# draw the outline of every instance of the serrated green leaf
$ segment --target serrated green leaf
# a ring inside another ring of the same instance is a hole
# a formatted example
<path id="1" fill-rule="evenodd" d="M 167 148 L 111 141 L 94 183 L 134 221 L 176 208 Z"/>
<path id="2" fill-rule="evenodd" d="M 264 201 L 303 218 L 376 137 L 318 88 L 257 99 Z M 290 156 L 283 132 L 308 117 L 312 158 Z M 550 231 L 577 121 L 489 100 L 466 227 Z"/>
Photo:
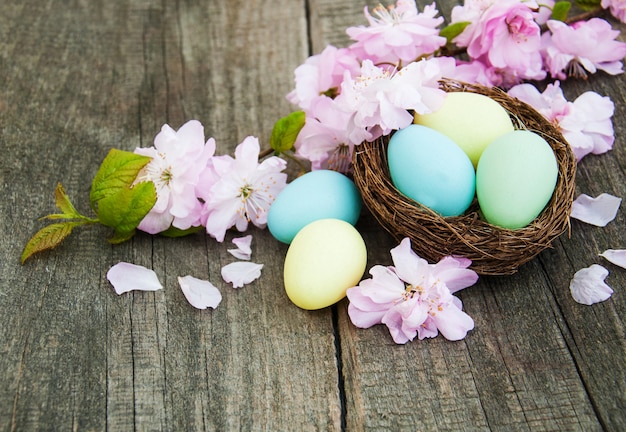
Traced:
<path id="1" fill-rule="evenodd" d="M 133 230 L 126 232 L 124 232 L 116 230 L 114 234 L 111 238 L 108 239 L 109 243 L 114 244 L 120 244 L 131 239 L 134 235 L 136 231 L 137 230 Z"/>
<path id="2" fill-rule="evenodd" d="M 292 149 L 298 134 L 304 125 L 306 117 L 304 111 L 296 111 L 278 120 L 275 124 L 272 131 L 270 139 L 270 147 L 278 153 L 282 153 Z"/>
<path id="3" fill-rule="evenodd" d="M 96 211 L 100 201 L 108 197 L 115 195 L 121 190 L 128 188 L 133 184 L 139 172 L 151 159 L 150 157 L 116 149 L 112 149 L 103 161 L 92 182 L 90 197 L 91 207 Z"/>
<path id="4" fill-rule="evenodd" d="M 456 22 L 445 27 L 440 30 L 439 35 L 446 38 L 447 43 L 451 43 L 454 38 L 461 34 L 466 27 L 472 23 L 468 22 Z"/>
<path id="5" fill-rule="evenodd" d="M 553 20 L 564 21 L 566 20 L 572 4 L 568 1 L 559 1 L 554 4 L 552 11 L 551 18 Z"/>
<path id="6" fill-rule="evenodd" d="M 107 196 L 99 201 L 98 206 L 98 217 L 101 224 L 114 228 L 117 234 L 132 233 L 137 227 L 141 221 L 152 208 L 156 202 L 157 197 L 155 187 L 152 182 L 142 182 L 132 187 L 128 187 L 118 190 L 116 194 Z"/>
<path id="7" fill-rule="evenodd" d="M 575 3 L 578 7 L 582 9 L 582 10 L 589 11 L 599 8 L 601 8 L 601 0 L 576 0 Z"/>
<path id="8" fill-rule="evenodd" d="M 82 216 L 75 208 L 71 202 L 63 187 L 61 183 L 58 183 L 55 192 L 55 203 L 56 207 L 60 209 L 64 215 L 68 218 L 81 218 Z"/>
<path id="9" fill-rule="evenodd" d="M 85 224 L 89 222 L 76 221 L 71 222 L 65 222 L 52 224 L 45 227 L 40 230 L 29 240 L 24 249 L 21 256 L 21 263 L 24 264 L 24 262 L 34 254 L 43 251 L 52 249 L 59 245 L 66 237 L 70 235 L 73 229 L 77 226 Z"/>
<path id="10" fill-rule="evenodd" d="M 181 237 L 196 233 L 204 230 L 205 228 L 201 226 L 196 227 L 192 227 L 188 229 L 184 230 L 172 226 L 164 231 L 158 234 L 166 237 L 175 238 Z"/>

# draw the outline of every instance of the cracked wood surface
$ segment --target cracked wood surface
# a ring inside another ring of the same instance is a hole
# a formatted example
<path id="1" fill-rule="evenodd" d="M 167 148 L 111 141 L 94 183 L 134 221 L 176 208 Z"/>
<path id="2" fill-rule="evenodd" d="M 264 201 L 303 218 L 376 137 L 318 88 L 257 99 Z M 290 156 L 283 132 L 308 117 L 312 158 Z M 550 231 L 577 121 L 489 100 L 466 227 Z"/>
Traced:
<path id="1" fill-rule="evenodd" d="M 53 190 L 60 180 L 81 211 L 87 211 L 90 182 L 108 149 L 148 146 L 164 122 L 176 128 L 192 117 L 204 123 L 206 135 L 215 137 L 219 153 L 229 153 L 249 134 L 267 143 L 274 121 L 294 109 L 283 97 L 293 87 L 293 68 L 328 44 L 346 45 L 345 27 L 364 24 L 361 2 L 339 0 L 199 1 L 195 0 L 65 1 L 5 0 L 0 5 L 0 189 L 0 423 L 1 431 L 60 430 L 534 430 L 626 430 L 625 272 L 596 256 L 607 248 L 625 248 L 624 211 L 604 229 L 573 221 L 571 231 L 512 277 L 485 277 L 459 296 L 477 325 L 464 341 L 452 343 L 440 337 L 396 347 L 383 326 L 361 331 L 349 323 L 345 300 L 327 310 L 308 312 L 291 305 L 282 288 L 282 265 L 286 249 L 265 231 L 253 230 L 253 261 L 265 264 L 261 279 L 237 291 L 220 281 L 220 267 L 234 259 L 227 253 L 233 232 L 222 245 L 200 234 L 179 240 L 138 235 L 128 243 L 111 247 L 105 240 L 109 232 L 99 228 L 78 230 L 57 249 L 18 265 L 23 244 L 43 224 L 36 219 L 53 211 Z M 616 147 L 609 154 L 584 158 L 577 175 L 577 193 L 626 195 L 626 114 L 624 103 L 626 77 L 598 74 L 585 81 L 562 84 L 568 100 L 589 89 L 611 97 L 615 104 Z M 574 272 L 593 263 L 604 264 L 611 272 L 607 281 L 616 291 L 609 301 L 589 307 L 574 303 L 567 288 Z M 158 292 L 115 295 L 105 277 L 108 268 L 121 260 L 154 268 L 165 289 Z M 225 297 L 216 311 L 197 311 L 188 305 L 175 279 L 188 274 L 213 281 Z M 389 264 L 393 242 L 365 211 L 358 225 L 368 247 L 368 265 Z M 455 1 L 438 1 L 442 15 L 448 18 Z"/>

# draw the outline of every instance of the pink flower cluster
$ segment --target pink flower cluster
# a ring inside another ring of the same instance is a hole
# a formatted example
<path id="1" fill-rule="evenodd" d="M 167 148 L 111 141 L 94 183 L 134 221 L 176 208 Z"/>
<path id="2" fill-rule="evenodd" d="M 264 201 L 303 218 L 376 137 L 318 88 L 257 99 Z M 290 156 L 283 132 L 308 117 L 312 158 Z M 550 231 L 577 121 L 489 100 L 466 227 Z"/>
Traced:
<path id="1" fill-rule="evenodd" d="M 462 31 L 452 39 L 453 45 L 466 51 L 467 61 L 444 55 L 450 51 L 439 31 L 443 22 L 434 3 L 419 12 L 414 0 L 400 0 L 390 7 L 377 6 L 370 12 L 366 6 L 364 15 L 369 25 L 348 28 L 347 33 L 354 43 L 344 48 L 328 46 L 319 54 L 313 55 L 295 69 L 295 88 L 287 96 L 288 100 L 301 108 L 306 113 L 306 122 L 295 142 L 296 155 L 311 162 L 313 169 L 328 168 L 349 172 L 352 151 L 363 141 L 370 141 L 410 124 L 413 118 L 407 111 L 426 113 L 437 110 L 444 96 L 438 88 L 438 81 L 443 77 L 508 89 L 525 81 L 551 78 L 582 77 L 600 71 L 611 74 L 623 73 L 622 61 L 626 54 L 626 43 L 616 40 L 618 34 L 605 19 L 595 18 L 570 24 L 549 19 L 554 1 L 492 0 L 468 0 L 451 11 L 451 25 L 461 26 Z M 626 15 L 623 1 L 603 1 L 602 5 L 620 19 Z"/>
<path id="2" fill-rule="evenodd" d="M 137 228 L 151 234 L 163 232 L 172 227 L 182 231 L 197 227 L 204 226 L 207 232 L 219 242 L 223 241 L 227 230 L 233 227 L 240 231 L 245 231 L 250 223 L 261 228 L 266 227 L 268 210 L 277 195 L 286 186 L 287 176 L 283 171 L 287 167 L 284 159 L 272 156 L 259 163 L 260 146 L 257 138 L 250 136 L 237 146 L 234 158 L 228 155 L 215 156 L 215 140 L 211 138 L 205 142 L 204 129 L 201 123 L 191 119 L 176 131 L 166 124 L 154 139 L 154 146 L 147 148 L 136 148 L 136 153 L 152 157 L 151 161 L 139 173 L 137 181 L 151 181 L 156 185 L 157 197 L 156 204 Z"/>

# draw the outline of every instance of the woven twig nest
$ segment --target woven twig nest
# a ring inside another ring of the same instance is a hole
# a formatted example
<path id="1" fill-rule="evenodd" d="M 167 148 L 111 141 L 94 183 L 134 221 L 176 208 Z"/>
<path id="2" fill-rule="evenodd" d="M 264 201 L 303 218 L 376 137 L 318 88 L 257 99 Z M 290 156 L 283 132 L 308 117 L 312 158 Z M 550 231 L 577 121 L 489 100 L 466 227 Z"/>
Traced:
<path id="1" fill-rule="evenodd" d="M 481 219 L 476 199 L 462 216 L 444 217 L 424 206 L 401 194 L 394 186 L 390 178 L 387 162 L 387 147 L 389 135 L 371 142 L 365 142 L 356 148 L 353 156 L 354 168 L 354 180 L 362 195 L 364 203 L 382 227 L 399 241 L 408 236 L 416 253 L 431 262 L 435 262 L 448 255 L 462 256 L 472 260 L 471 268 L 479 274 L 488 275 L 504 275 L 516 273 L 519 266 L 529 261 L 546 248 L 569 227 L 569 219 L 575 188 L 576 159 L 569 145 L 561 133 L 538 112 L 525 103 L 511 97 L 500 89 L 442 79 L 439 86 L 447 92 L 465 91 L 483 94 L 500 103 L 510 115 L 516 129 L 526 129 L 540 134 L 551 146 L 557 159 L 559 172 L 556 187 L 551 199 L 539 216 L 527 227 L 514 230 L 505 229 L 492 225 Z"/>

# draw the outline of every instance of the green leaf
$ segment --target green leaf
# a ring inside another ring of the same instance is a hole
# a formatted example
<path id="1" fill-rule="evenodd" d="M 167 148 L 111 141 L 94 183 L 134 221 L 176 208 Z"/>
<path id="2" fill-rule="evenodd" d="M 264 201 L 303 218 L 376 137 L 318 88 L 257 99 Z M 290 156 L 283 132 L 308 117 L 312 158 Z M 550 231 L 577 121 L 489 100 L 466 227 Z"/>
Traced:
<path id="1" fill-rule="evenodd" d="M 595 10 L 593 9 L 601 8 L 601 0 L 575 0 L 575 4 L 583 10 L 588 11 Z"/>
<path id="2" fill-rule="evenodd" d="M 158 234 L 166 237 L 175 238 L 181 237 L 196 233 L 204 230 L 205 228 L 201 226 L 196 227 L 192 227 L 188 229 L 184 230 L 172 226 L 164 231 Z"/>
<path id="3" fill-rule="evenodd" d="M 270 139 L 270 147 L 278 153 L 282 153 L 292 149 L 298 134 L 304 125 L 306 117 L 304 111 L 296 111 L 278 120 L 275 124 L 272 131 Z"/>
<path id="4" fill-rule="evenodd" d="M 75 208 L 71 202 L 63 187 L 61 183 L 58 183 L 55 192 L 55 203 L 56 207 L 60 209 L 64 215 L 68 218 L 82 218 L 82 216 Z"/>
<path id="5" fill-rule="evenodd" d="M 463 32 L 463 30 L 472 22 L 456 22 L 445 27 L 441 29 L 439 35 L 446 38 L 448 43 L 452 43 L 453 39 Z"/>
<path id="6" fill-rule="evenodd" d="M 564 21 L 566 20 L 572 4 L 568 1 L 559 1 L 554 4 L 552 11 L 551 18 L 553 20 Z"/>
<path id="7" fill-rule="evenodd" d="M 152 182 L 142 182 L 131 187 L 127 187 L 117 190 L 117 193 L 109 195 L 101 199 L 98 204 L 98 215 L 100 223 L 115 229 L 115 236 L 109 241 L 116 241 L 123 238 L 124 241 L 130 238 L 141 221 L 152 208 L 156 202 L 157 197 L 155 187 Z"/>
<path id="8" fill-rule="evenodd" d="M 91 206 L 96 212 L 96 206 L 103 199 L 116 195 L 119 191 L 130 187 L 135 180 L 139 171 L 152 159 L 149 157 L 116 149 L 112 149 L 103 161 L 93 180 L 90 195 Z"/>
<path id="9" fill-rule="evenodd" d="M 74 227 L 88 223 L 83 221 L 74 221 L 72 222 L 66 222 L 51 224 L 41 229 L 29 240 L 24 249 L 21 256 L 21 265 L 30 257 L 36 253 L 55 248 L 57 246 L 71 233 Z"/>

